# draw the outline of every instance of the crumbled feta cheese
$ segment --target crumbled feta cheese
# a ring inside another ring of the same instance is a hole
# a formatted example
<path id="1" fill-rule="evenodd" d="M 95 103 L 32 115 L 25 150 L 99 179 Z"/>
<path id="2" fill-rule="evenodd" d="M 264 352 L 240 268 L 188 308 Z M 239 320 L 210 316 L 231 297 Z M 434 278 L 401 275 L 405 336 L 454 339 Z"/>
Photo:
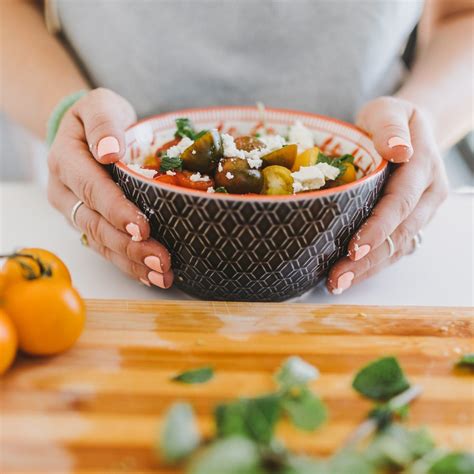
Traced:
<path id="1" fill-rule="evenodd" d="M 244 159 L 245 157 L 244 151 L 237 148 L 234 139 L 231 135 L 223 133 L 221 136 L 223 147 L 223 153 L 224 157 L 236 157 Z"/>
<path id="2" fill-rule="evenodd" d="M 193 155 L 197 154 L 196 153 L 196 151 L 194 148 L 191 153 Z"/>
<path id="3" fill-rule="evenodd" d="M 222 162 L 219 162 L 218 167 L 218 171 L 221 172 L 223 171 L 223 167 Z"/>
<path id="4" fill-rule="evenodd" d="M 298 151 L 300 152 L 305 150 L 314 146 L 314 140 L 313 133 L 307 128 L 299 121 L 296 121 L 289 129 L 289 142 L 298 144 Z"/>
<path id="5" fill-rule="evenodd" d="M 137 173 L 148 178 L 153 178 L 156 173 L 156 170 L 145 169 L 140 166 L 141 165 L 129 163 L 127 166 L 132 170 Z"/>
<path id="6" fill-rule="evenodd" d="M 192 174 L 189 179 L 193 182 L 205 182 L 210 180 L 209 176 L 207 175 L 201 175 L 201 173 L 199 172 L 195 172 L 197 173 Z"/>
<path id="7" fill-rule="evenodd" d="M 169 171 L 166 171 L 166 174 L 170 176 L 175 176 L 176 174 L 177 173 L 171 170 L 167 170 Z"/>
<path id="8" fill-rule="evenodd" d="M 265 154 L 278 149 L 282 148 L 286 143 L 285 138 L 279 135 L 264 135 L 258 138 L 265 146 Z"/>
<path id="9" fill-rule="evenodd" d="M 230 172 L 228 171 L 225 176 L 226 178 L 230 180 L 234 178 L 234 175 Z"/>
<path id="10" fill-rule="evenodd" d="M 215 193 L 215 189 L 211 186 L 207 188 L 207 192 L 210 193 Z"/>
<path id="11" fill-rule="evenodd" d="M 319 189 L 325 185 L 326 179 L 335 179 L 339 174 L 339 169 L 325 163 L 318 163 L 318 164 L 306 167 L 301 167 L 300 170 L 291 174 L 293 178 L 293 189 L 295 193 L 311 190 Z"/>
<path id="12" fill-rule="evenodd" d="M 176 145 L 169 148 L 166 152 L 167 156 L 174 158 L 180 156 L 184 151 L 186 149 L 194 143 L 194 141 L 187 137 L 183 137 L 181 141 Z"/>

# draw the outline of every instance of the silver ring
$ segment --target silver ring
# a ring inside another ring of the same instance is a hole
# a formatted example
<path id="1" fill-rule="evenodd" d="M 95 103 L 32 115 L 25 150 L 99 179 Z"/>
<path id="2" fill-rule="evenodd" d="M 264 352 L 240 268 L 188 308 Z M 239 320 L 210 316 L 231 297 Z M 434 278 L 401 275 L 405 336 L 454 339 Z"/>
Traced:
<path id="1" fill-rule="evenodd" d="M 389 246 L 389 256 L 387 257 L 391 258 L 394 255 L 395 251 L 395 246 L 393 241 L 391 237 L 389 236 L 387 236 L 386 240 Z"/>
<path id="2" fill-rule="evenodd" d="M 71 211 L 70 217 L 74 227 L 78 228 L 78 225 L 76 221 L 76 217 L 78 209 L 84 204 L 84 202 L 80 200 L 73 206 L 73 207 Z"/>

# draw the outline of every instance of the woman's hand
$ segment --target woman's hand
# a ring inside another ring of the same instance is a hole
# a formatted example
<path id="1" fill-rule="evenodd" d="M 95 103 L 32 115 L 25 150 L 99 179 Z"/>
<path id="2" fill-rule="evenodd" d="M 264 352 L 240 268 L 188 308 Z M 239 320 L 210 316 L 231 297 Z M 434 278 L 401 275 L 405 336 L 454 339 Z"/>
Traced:
<path id="1" fill-rule="evenodd" d="M 334 294 L 339 294 L 354 284 L 371 276 L 403 256 L 412 252 L 415 247 L 414 237 L 425 227 L 447 195 L 448 189 L 446 174 L 442 160 L 428 120 L 419 109 L 407 101 L 390 97 L 381 97 L 366 104 L 358 114 L 357 124 L 371 134 L 377 151 L 386 159 L 397 164 L 388 180 L 381 198 L 368 219 L 352 238 L 348 246 L 348 256 L 341 259 L 330 270 L 327 282 L 328 289 Z M 389 235 L 394 243 L 394 253 L 390 257 Z"/>
<path id="2" fill-rule="evenodd" d="M 55 207 L 69 220 L 73 206 L 80 200 L 85 203 L 77 209 L 76 222 L 81 231 L 86 234 L 90 246 L 126 273 L 148 285 L 153 284 L 162 288 L 168 288 L 172 285 L 173 277 L 170 255 L 164 246 L 150 238 L 150 228 L 146 218 L 137 207 L 126 199 L 122 191 L 113 181 L 102 165 L 116 162 L 123 156 L 125 149 L 124 130 L 136 120 L 135 112 L 132 107 L 126 100 L 108 89 L 95 89 L 82 98 L 71 107 L 64 116 L 48 157 L 49 172 L 48 197 L 51 204 Z"/>

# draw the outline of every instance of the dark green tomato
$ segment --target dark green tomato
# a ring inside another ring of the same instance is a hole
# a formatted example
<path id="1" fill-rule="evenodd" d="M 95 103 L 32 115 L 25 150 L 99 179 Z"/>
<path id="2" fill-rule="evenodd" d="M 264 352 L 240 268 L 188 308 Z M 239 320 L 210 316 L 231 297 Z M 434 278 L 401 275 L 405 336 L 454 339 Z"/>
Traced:
<path id="1" fill-rule="evenodd" d="M 216 130 L 210 130 L 200 137 L 180 155 L 183 163 L 183 168 L 187 170 L 209 174 L 214 170 L 219 160 L 223 155 L 221 138 L 219 134 Z"/>
<path id="2" fill-rule="evenodd" d="M 264 143 L 257 138 L 252 136 L 241 136 L 234 139 L 234 141 L 237 149 L 249 152 L 257 149 L 258 150 L 262 149 L 265 147 Z"/>
<path id="3" fill-rule="evenodd" d="M 258 170 L 250 168 L 247 160 L 234 157 L 222 159 L 215 174 L 215 182 L 217 187 L 224 187 L 230 193 L 235 194 L 260 193 L 263 186 L 263 178 L 262 173 Z"/>

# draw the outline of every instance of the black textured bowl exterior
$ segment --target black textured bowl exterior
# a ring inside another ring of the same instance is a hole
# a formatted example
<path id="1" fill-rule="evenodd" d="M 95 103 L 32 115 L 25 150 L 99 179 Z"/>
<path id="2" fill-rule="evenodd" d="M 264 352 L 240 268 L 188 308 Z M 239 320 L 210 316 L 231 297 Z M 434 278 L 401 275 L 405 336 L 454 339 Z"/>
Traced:
<path id="1" fill-rule="evenodd" d="M 389 172 L 389 166 L 369 179 L 348 188 L 330 194 L 306 199 L 271 201 L 219 199 L 174 190 L 142 180 L 115 166 L 110 168 L 114 179 L 124 191 L 128 199 L 137 204 L 149 220 L 154 238 L 166 246 L 171 253 L 176 286 L 188 293 L 203 299 L 249 301 L 280 301 L 301 295 L 314 287 L 324 276 L 333 263 L 345 253 L 349 239 L 368 216 L 376 202 Z"/>

